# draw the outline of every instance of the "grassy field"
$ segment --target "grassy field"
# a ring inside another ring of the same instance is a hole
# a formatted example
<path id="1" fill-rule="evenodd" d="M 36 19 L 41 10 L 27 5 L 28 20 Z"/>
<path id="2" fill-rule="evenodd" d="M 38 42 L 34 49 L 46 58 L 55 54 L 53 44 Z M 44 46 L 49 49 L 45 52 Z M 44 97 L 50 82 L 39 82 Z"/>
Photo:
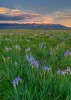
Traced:
<path id="1" fill-rule="evenodd" d="M 71 100 L 71 30 L 0 30 L 0 100 Z"/>

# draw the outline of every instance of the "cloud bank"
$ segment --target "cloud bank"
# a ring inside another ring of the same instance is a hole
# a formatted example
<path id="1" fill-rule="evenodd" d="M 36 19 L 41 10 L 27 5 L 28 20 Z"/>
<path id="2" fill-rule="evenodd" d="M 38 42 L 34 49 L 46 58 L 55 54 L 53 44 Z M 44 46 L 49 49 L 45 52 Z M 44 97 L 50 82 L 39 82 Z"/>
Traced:
<path id="1" fill-rule="evenodd" d="M 50 23 L 57 24 L 61 24 L 67 26 L 71 26 L 71 11 L 66 11 L 58 12 L 60 11 L 53 13 L 52 12 L 49 16 L 48 14 L 46 15 L 41 14 L 32 12 L 33 11 L 28 11 L 17 9 L 11 9 L 3 7 L 0 7 L 0 23 L 10 23 L 25 24 L 27 23 L 32 24 L 32 23 L 39 24 L 49 24 L 47 23 L 52 24 Z"/>
<path id="2" fill-rule="evenodd" d="M 52 19 L 50 17 L 38 14 L 39 13 L 30 12 L 17 9 L 10 9 L 2 7 L 0 9 L 0 23 L 6 23 L 4 22 L 9 23 L 11 23 L 9 22 L 21 24 L 28 23 L 32 23 L 45 24 L 52 23 Z"/>
<path id="3" fill-rule="evenodd" d="M 62 25 L 70 26 L 71 28 L 71 11 L 63 11 L 61 12 L 56 12 L 52 15 L 51 16 L 51 17 L 55 23 L 64 24 Z"/>

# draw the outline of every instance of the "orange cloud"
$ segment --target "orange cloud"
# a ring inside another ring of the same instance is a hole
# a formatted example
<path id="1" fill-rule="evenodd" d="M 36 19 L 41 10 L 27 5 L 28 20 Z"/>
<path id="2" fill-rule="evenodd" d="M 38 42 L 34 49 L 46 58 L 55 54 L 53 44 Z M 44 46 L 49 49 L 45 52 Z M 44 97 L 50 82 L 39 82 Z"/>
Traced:
<path id="1" fill-rule="evenodd" d="M 67 26 L 70 26 L 71 28 L 71 11 L 64 11 L 62 12 L 57 12 L 53 14 L 52 14 L 51 18 L 52 17 L 54 23 L 55 21 L 56 25 L 57 23 L 60 24 Z"/>
<path id="2" fill-rule="evenodd" d="M 70 26 L 71 28 L 71 11 L 56 12 L 51 14 L 50 16 L 46 15 L 44 15 L 37 13 L 22 10 L 18 9 L 9 9 L 4 7 L 0 7 L 0 23 L 14 23 L 23 24 L 28 23 L 32 24 L 30 23 L 43 24 L 53 23 L 56 24 L 61 24 L 66 26 Z"/>
<path id="3" fill-rule="evenodd" d="M 55 22 L 69 27 L 71 27 L 71 19 L 65 19 L 67 20 L 62 20 Z"/>
<path id="4" fill-rule="evenodd" d="M 23 11 L 17 9 L 13 9 L 12 11 L 11 9 L 11 13 L 15 15 L 18 15 L 23 14 Z"/>
<path id="5" fill-rule="evenodd" d="M 9 23 L 15 23 L 22 24 L 27 23 L 31 23 L 44 24 L 52 23 L 52 19 L 49 17 L 45 15 L 41 15 L 37 13 L 25 11 L 17 9 L 10 9 L 2 7 L 0 9 L 0 16 L 1 14 L 0 19 L 0 23 L 6 23 L 4 22 Z"/>
<path id="6" fill-rule="evenodd" d="M 2 7 L 0 7 L 0 14 L 8 14 L 10 11 L 10 9 Z"/>

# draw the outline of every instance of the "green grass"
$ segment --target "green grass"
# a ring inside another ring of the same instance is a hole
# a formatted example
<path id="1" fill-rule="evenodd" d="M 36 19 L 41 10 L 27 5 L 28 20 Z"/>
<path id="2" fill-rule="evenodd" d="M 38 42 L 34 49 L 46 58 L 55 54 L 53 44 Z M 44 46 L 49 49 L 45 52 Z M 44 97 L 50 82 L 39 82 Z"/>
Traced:
<path id="1" fill-rule="evenodd" d="M 67 56 L 64 56 L 65 53 L 68 49 L 71 53 L 71 30 L 0 30 L 0 100 L 71 100 L 71 70 L 70 73 L 64 75 L 58 74 L 57 73 L 58 69 L 62 70 L 66 70 L 69 66 L 71 69 L 71 55 Z M 30 65 L 29 61 L 26 58 L 26 54 L 29 55 L 31 55 L 38 61 L 39 65 L 38 67 L 33 66 L 35 65 Z M 13 82 L 18 75 L 21 79 L 16 87 L 14 87 L 12 82 Z M 52 67 L 52 71 L 44 70 L 44 68 L 45 66 Z M 28 48 L 30 48 L 30 50 L 25 50 Z"/>

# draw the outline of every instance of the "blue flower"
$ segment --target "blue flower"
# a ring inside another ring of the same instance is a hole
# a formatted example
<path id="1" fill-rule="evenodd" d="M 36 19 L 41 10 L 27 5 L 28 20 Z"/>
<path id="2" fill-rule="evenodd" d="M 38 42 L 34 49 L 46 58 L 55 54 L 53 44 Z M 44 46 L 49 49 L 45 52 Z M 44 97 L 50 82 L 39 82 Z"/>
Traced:
<path id="1" fill-rule="evenodd" d="M 39 65 L 37 61 L 36 61 L 32 55 L 26 55 L 27 60 L 29 61 L 30 65 L 37 66 L 38 68 Z"/>
<path id="2" fill-rule="evenodd" d="M 45 65 L 44 70 L 48 70 L 49 69 L 47 65 L 46 67 Z"/>
<path id="3" fill-rule="evenodd" d="M 46 66 L 45 65 L 44 70 L 51 71 L 53 69 L 50 67 Z"/>
<path id="4" fill-rule="evenodd" d="M 64 56 L 71 56 L 71 53 L 68 49 L 64 54 Z"/>
<path id="5" fill-rule="evenodd" d="M 58 74 L 59 74 L 63 76 L 65 76 L 66 72 L 63 70 L 58 69 L 57 75 Z"/>
<path id="6" fill-rule="evenodd" d="M 12 81 L 14 82 L 12 82 L 14 87 L 18 86 L 19 81 L 21 81 L 21 78 L 19 76 Z"/>
<path id="7" fill-rule="evenodd" d="M 57 74 L 60 74 L 61 73 L 60 69 L 58 69 Z"/>

